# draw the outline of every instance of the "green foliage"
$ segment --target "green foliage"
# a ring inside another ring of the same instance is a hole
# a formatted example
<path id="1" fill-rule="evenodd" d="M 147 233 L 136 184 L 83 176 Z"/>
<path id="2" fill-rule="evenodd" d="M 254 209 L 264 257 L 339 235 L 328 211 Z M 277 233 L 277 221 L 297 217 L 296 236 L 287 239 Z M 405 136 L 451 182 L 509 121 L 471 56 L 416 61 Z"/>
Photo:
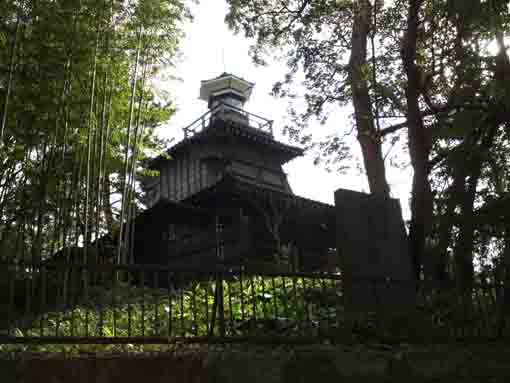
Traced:
<path id="1" fill-rule="evenodd" d="M 43 258 L 57 248 L 76 242 L 86 231 L 103 233 L 112 229 L 109 220 L 118 219 L 119 204 L 112 204 L 111 194 L 119 194 L 124 186 L 126 146 L 130 161 L 135 160 L 134 172 L 141 170 L 136 160 L 143 160 L 149 151 L 161 151 L 165 143 L 154 135 L 155 128 L 174 114 L 176 108 L 171 103 L 157 99 L 148 85 L 149 79 L 170 66 L 176 55 L 182 35 L 181 26 L 190 16 L 182 0 L 140 0 L 135 2 L 94 0 L 74 1 L 61 0 L 23 1 L 8 0 L 3 2 L 0 22 L 0 122 L 5 119 L 0 166 L 1 181 L 0 206 L 0 232 L 18 233 L 21 237 L 14 253 L 0 255 L 10 257 L 36 253 Z M 140 193 L 130 193 L 125 205 L 141 200 Z M 92 215 L 98 218 L 91 222 Z M 129 176 L 127 182 L 134 182 Z"/>
<path id="2" fill-rule="evenodd" d="M 320 162 L 339 164 L 349 158 L 346 146 L 339 144 L 350 131 L 338 129 L 333 139 L 317 140 L 307 123 L 312 118 L 322 122 L 338 114 L 333 112 L 339 106 L 352 105 L 359 120 L 373 119 L 366 111 L 357 115 L 352 86 L 349 81 L 349 55 L 366 56 L 366 62 L 356 69 L 367 84 L 369 109 L 380 127 L 375 141 L 382 144 L 383 152 L 391 153 L 388 162 L 413 166 L 414 174 L 425 174 L 419 185 L 414 179 L 411 201 L 432 200 L 423 211 L 418 212 L 424 205 L 411 206 L 413 223 L 411 237 L 415 252 L 421 253 L 426 242 L 437 244 L 426 251 L 439 259 L 437 269 L 458 270 L 450 278 L 473 278 L 470 267 L 479 268 L 482 256 L 488 246 L 494 249 L 493 260 L 505 258 L 504 263 L 510 264 L 510 221 L 503 223 L 495 216 L 496 226 L 487 225 L 483 207 L 492 197 L 503 200 L 509 192 L 507 178 L 509 166 L 510 94 L 510 52 L 508 48 L 508 32 L 510 25 L 510 9 L 506 0 L 474 1 L 457 0 L 331 1 L 229 0 L 230 9 L 225 22 L 232 28 L 255 40 L 252 54 L 254 62 L 261 63 L 276 50 L 288 65 L 288 71 L 274 87 L 273 94 L 288 99 L 291 105 L 286 133 L 309 148 L 317 148 Z M 362 10 L 368 15 L 368 33 L 364 47 L 354 42 L 360 38 L 360 29 L 354 29 Z M 365 167 L 375 162 L 376 152 L 363 149 Z M 416 116 L 409 114 L 409 98 L 413 98 L 419 109 Z M 412 122 L 415 131 L 404 132 Z M 416 17 L 409 17 L 412 8 L 416 10 Z M 405 61 L 411 49 L 411 62 Z M 494 241 L 505 245 L 493 246 Z M 416 31 L 412 26 L 417 18 Z M 461 265 L 470 265 L 465 271 Z M 426 184 L 430 181 L 431 191 Z"/>
<path id="3" fill-rule="evenodd" d="M 415 309 L 407 312 L 390 311 L 383 307 L 376 311 L 344 313 L 341 288 L 338 281 L 319 276 L 314 278 L 245 276 L 223 280 L 220 286 L 215 278 L 181 281 L 184 287 L 176 290 L 150 288 L 119 282 L 109 288 L 91 286 L 87 300 L 75 305 L 70 309 L 45 313 L 24 327 L 10 330 L 21 342 L 24 337 L 40 338 L 41 345 L 0 345 L 0 353 L 21 351 L 78 353 L 87 352 L 128 352 L 163 351 L 171 347 L 179 347 L 185 339 L 189 341 L 205 339 L 212 335 L 216 340 L 221 339 L 221 319 L 219 312 L 223 313 L 225 336 L 233 340 L 250 338 L 256 340 L 295 339 L 380 341 L 389 339 L 408 342 L 437 340 L 448 341 L 458 337 L 495 336 L 501 324 L 500 303 L 493 287 L 480 284 L 472 293 L 460 294 L 453 289 L 422 285 L 417 295 Z M 112 345 L 73 344 L 73 337 L 93 337 L 112 338 Z M 44 344 L 45 337 L 68 338 L 69 345 Z M 132 344 L 114 344 L 115 338 L 131 337 Z M 158 345 L 147 345 L 136 343 L 153 338 L 158 340 Z M 222 291 L 223 303 L 215 299 L 217 291 Z"/>
<path id="4" fill-rule="evenodd" d="M 97 336 L 108 337 L 158 337 L 173 342 L 181 338 L 210 336 L 212 327 L 214 336 L 220 336 L 220 303 L 215 301 L 217 285 L 215 280 L 183 282 L 187 287 L 170 292 L 166 289 L 143 288 L 121 283 L 110 289 L 91 289 L 88 303 L 78 305 L 69 310 L 44 314 L 25 329 L 14 329 L 15 336 L 26 337 L 54 336 L 69 337 Z M 231 337 L 240 336 L 289 336 L 312 336 L 333 331 L 337 324 L 338 290 L 336 281 L 320 278 L 253 277 L 231 279 L 222 281 L 225 335 Z M 120 345 L 104 347 L 94 346 L 23 346 L 26 350 L 51 351 L 80 350 L 84 351 L 97 350 L 122 349 Z M 18 346 L 0 346 L 0 351 L 17 350 Z"/>

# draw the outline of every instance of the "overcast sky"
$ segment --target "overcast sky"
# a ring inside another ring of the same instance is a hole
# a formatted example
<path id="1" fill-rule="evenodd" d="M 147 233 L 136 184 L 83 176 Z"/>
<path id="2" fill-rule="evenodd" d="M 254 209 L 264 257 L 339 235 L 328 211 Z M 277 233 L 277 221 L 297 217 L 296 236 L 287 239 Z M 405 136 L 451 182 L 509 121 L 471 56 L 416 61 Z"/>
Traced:
<path id="1" fill-rule="evenodd" d="M 274 125 L 276 138 L 285 142 L 289 142 L 281 133 L 287 110 L 287 101 L 276 99 L 269 95 L 273 83 L 281 79 L 285 71 L 284 63 L 272 62 L 266 67 L 256 67 L 249 58 L 248 51 L 251 42 L 241 35 L 234 35 L 223 22 L 227 11 L 227 6 L 224 0 L 202 0 L 200 4 L 193 7 L 194 21 L 185 28 L 186 36 L 182 44 L 182 58 L 172 73 L 180 77 L 182 81 L 160 82 L 159 87 L 171 94 L 177 105 L 178 111 L 168 124 L 160 129 L 160 134 L 180 140 L 182 136 L 182 128 L 207 111 L 207 103 L 198 99 L 200 85 L 200 81 L 215 77 L 224 72 L 229 72 L 256 84 L 249 102 L 245 106 L 246 110 L 275 121 Z M 367 192 L 368 188 L 365 175 L 359 172 L 360 152 L 359 146 L 354 136 L 348 140 L 354 157 L 350 163 L 351 167 L 347 174 L 329 173 L 320 165 L 316 167 L 313 163 L 313 156 L 310 154 L 292 161 L 285 168 L 293 191 L 298 195 L 328 203 L 334 204 L 334 191 L 339 188 L 343 188 Z M 408 216 L 409 193 L 411 180 L 411 173 L 409 169 L 405 170 L 388 169 L 388 178 L 392 191 L 392 195 L 400 199 L 405 216 Z M 334 120 L 324 126 L 313 126 L 314 133 L 324 135 L 335 130 L 341 133 L 352 128 L 351 111 L 347 108 L 335 111 Z"/>

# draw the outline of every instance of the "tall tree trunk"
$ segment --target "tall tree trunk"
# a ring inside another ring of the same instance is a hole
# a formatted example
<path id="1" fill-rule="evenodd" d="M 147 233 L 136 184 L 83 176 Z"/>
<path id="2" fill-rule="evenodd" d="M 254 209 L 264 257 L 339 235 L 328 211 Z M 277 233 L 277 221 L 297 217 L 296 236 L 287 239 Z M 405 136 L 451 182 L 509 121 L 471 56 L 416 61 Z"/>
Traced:
<path id="1" fill-rule="evenodd" d="M 372 110 L 368 84 L 368 75 L 366 75 L 368 66 L 367 59 L 367 47 L 368 35 L 371 23 L 371 6 L 369 0 L 361 0 L 354 3 L 354 20 L 352 32 L 352 45 L 351 54 L 349 62 L 349 80 L 352 91 L 352 93 L 358 140 L 360 144 L 365 168 L 371 193 L 384 196 L 389 196 L 389 187 L 386 179 L 384 159 L 383 160 L 380 138 L 374 124 L 374 118 Z"/>
<path id="2" fill-rule="evenodd" d="M 456 274 L 458 288 L 464 290 L 469 290 L 473 284 L 474 276 L 473 254 L 474 250 L 474 233 L 475 229 L 474 220 L 474 205 L 478 183 L 481 176 L 483 166 L 488 157 L 488 153 L 492 145 L 498 129 L 498 124 L 490 126 L 490 118 L 488 122 L 483 122 L 480 128 L 482 135 L 486 125 L 489 125 L 489 129 L 481 139 L 480 145 L 473 145 L 471 151 L 473 160 L 464 165 L 470 170 L 467 185 L 461 196 L 461 215 L 459 231 L 459 235 L 455 250 Z"/>
<path id="3" fill-rule="evenodd" d="M 433 254 L 437 259 L 434 265 L 434 277 L 438 282 L 443 283 L 447 282 L 449 278 L 447 270 L 448 268 L 448 247 L 451 243 L 452 234 L 451 234 L 454 223 L 454 219 L 455 209 L 458 204 L 458 198 L 459 192 L 462 188 L 462 182 L 465 178 L 459 174 L 455 174 L 453 182 L 448 192 L 445 213 L 441 216 L 439 226 L 439 236 L 438 245 Z"/>
<path id="4" fill-rule="evenodd" d="M 477 165 L 470 177 L 466 187 L 461 196 L 461 215 L 459 231 L 459 236 L 456 244 L 454 253 L 456 270 L 455 268 L 457 284 L 460 291 L 466 291 L 471 289 L 474 277 L 473 255 L 474 243 L 474 203 L 476 194 L 476 190 L 481 172 L 481 165 Z"/>
<path id="5" fill-rule="evenodd" d="M 439 227 L 439 242 L 436 254 L 438 258 L 438 262 L 435 272 L 435 276 L 439 282 L 443 282 L 447 281 L 448 277 L 446 270 L 447 264 L 447 248 L 452 245 L 452 230 L 455 223 L 455 210 L 459 205 L 464 207 L 462 199 L 465 193 L 465 183 L 467 175 L 470 170 L 466 164 L 466 158 L 477 149 L 476 143 L 479 138 L 479 134 L 475 132 L 471 132 L 465 139 L 463 143 L 450 154 L 450 161 L 453 174 L 453 179 L 452 184 L 449 188 L 447 197 L 448 199 L 445 214 L 441 216 Z"/>
<path id="6" fill-rule="evenodd" d="M 430 183 L 428 178 L 429 172 L 429 164 L 428 159 L 430 152 L 430 141 L 422 120 L 419 102 L 421 74 L 416 64 L 417 45 L 419 21 L 419 13 L 423 0 L 410 0 L 408 4 L 407 28 L 404 38 L 402 53 L 403 66 L 407 77 L 407 82 L 405 90 L 407 109 L 408 141 L 411 162 L 414 172 L 413 176 L 411 210 L 412 215 L 409 235 L 410 247 L 410 252 L 413 259 L 413 265 L 416 278 L 420 278 L 426 239 L 430 232 L 432 217 L 432 196 Z"/>

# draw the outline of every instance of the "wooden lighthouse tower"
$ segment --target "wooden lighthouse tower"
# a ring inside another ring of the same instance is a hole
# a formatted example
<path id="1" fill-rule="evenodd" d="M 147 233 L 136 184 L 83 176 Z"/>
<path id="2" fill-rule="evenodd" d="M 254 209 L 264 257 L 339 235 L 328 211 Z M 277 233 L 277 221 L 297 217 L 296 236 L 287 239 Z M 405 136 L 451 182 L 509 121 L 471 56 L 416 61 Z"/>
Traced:
<path id="1" fill-rule="evenodd" d="M 184 139 L 168 150 L 167 154 L 156 159 L 151 166 L 161 174 L 148 185 L 148 205 L 153 206 L 162 198 L 174 201 L 182 201 L 219 182 L 226 176 L 232 176 L 240 180 L 262 187 L 287 193 L 292 193 L 287 177 L 282 168 L 285 163 L 303 153 L 302 149 L 284 144 L 274 139 L 272 121 L 247 112 L 243 109 L 251 94 L 254 84 L 230 74 L 224 73 L 218 77 L 202 82 L 199 98 L 208 102 L 209 111 L 184 129 Z"/>
<path id="2" fill-rule="evenodd" d="M 285 163 L 303 154 L 303 149 L 277 141 L 273 135 L 273 121 L 248 112 L 243 108 L 251 94 L 254 84 L 228 73 L 224 73 L 217 77 L 201 83 L 200 98 L 208 103 L 208 111 L 184 129 L 184 139 L 150 162 L 150 168 L 158 171 L 159 175 L 145 182 L 146 202 L 148 209 L 136 218 L 135 262 L 183 265 L 191 267 L 203 267 L 219 263 L 238 264 L 277 264 L 294 269 L 317 269 L 325 255 L 335 247 L 334 227 L 335 218 L 333 206 L 296 196 L 292 191 L 283 168 Z M 218 254 L 218 230 L 221 226 L 221 250 Z"/>

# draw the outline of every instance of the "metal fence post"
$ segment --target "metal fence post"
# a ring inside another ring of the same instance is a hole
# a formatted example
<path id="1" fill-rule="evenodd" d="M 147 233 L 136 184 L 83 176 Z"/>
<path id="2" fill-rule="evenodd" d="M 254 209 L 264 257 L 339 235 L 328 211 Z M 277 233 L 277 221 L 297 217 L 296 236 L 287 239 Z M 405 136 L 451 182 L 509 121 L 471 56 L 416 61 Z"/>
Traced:
<path id="1" fill-rule="evenodd" d="M 220 337 L 225 337 L 225 320 L 224 305 L 223 282 L 223 273 L 220 271 L 217 275 L 217 279 L 216 283 L 217 287 L 216 289 L 218 298 L 218 303 L 217 307 L 218 311 L 219 331 Z"/>

